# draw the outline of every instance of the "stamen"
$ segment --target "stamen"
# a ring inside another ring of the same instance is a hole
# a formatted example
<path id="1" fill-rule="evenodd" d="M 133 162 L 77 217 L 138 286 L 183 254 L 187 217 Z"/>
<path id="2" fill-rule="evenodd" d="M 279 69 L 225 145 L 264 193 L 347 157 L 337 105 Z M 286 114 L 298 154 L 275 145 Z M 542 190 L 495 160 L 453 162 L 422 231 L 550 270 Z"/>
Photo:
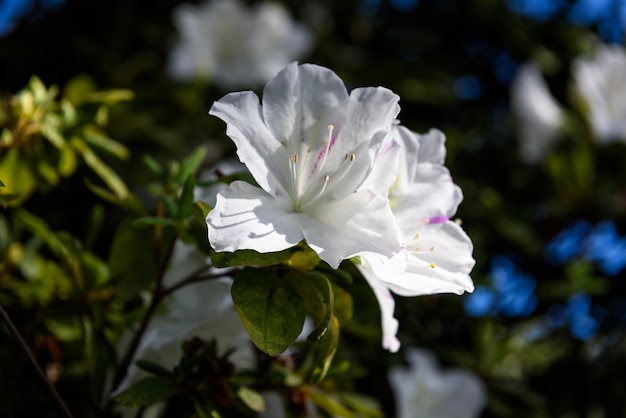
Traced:
<path id="1" fill-rule="evenodd" d="M 352 166 L 353 165 L 349 163 L 355 162 L 356 156 L 353 152 L 352 154 L 346 154 L 344 158 L 345 163 L 334 173 L 333 178 L 334 182 L 340 182 L 346 175 Z"/>
<path id="2" fill-rule="evenodd" d="M 434 269 L 436 266 L 436 264 L 432 262 L 431 262 L 429 266 L 430 266 L 430 268 Z"/>
<path id="3" fill-rule="evenodd" d="M 306 207 L 320 197 L 325 191 L 327 186 L 330 179 L 330 175 L 325 175 L 323 178 L 323 183 L 322 185 L 314 196 L 310 198 L 307 198 L 304 204 L 299 207 L 300 211 Z M 307 193 L 311 190 L 310 189 L 306 191 L 308 192 Z"/>

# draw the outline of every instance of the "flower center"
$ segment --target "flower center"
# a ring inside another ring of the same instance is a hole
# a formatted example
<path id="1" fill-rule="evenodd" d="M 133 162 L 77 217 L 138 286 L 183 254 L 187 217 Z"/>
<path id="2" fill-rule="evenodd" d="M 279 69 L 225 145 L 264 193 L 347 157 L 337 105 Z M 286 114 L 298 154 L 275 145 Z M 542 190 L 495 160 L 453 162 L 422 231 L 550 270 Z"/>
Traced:
<path id="1" fill-rule="evenodd" d="M 294 204 L 294 211 L 301 212 L 309 206 L 320 199 L 324 194 L 334 188 L 347 174 L 356 158 L 356 154 L 346 154 L 343 160 L 337 168 L 327 167 L 327 163 L 334 144 L 337 138 L 333 137 L 334 125 L 328 125 L 328 137 L 321 148 L 317 153 L 317 157 L 312 157 L 312 150 L 308 146 L 298 154 L 291 154 L 289 157 L 289 163 L 291 182 L 291 197 Z M 303 146 L 307 145 L 303 141 Z"/>

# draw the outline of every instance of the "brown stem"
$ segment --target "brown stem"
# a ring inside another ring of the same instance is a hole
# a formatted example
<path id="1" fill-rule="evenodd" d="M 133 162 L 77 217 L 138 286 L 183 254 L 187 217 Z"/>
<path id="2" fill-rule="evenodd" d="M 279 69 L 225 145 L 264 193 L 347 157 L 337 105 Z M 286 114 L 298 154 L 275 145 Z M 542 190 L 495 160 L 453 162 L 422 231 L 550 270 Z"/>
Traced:
<path id="1" fill-rule="evenodd" d="M 73 418 L 73 416 L 67 405 L 59 395 L 54 385 L 49 380 L 38 364 L 31 350 L 24 340 L 19 332 L 2 306 L 0 304 L 0 315 L 11 333 L 26 354 L 39 375 L 52 394 L 58 404 L 63 411 L 66 417 Z"/>
<path id="2" fill-rule="evenodd" d="M 152 299 L 143 317 L 138 329 L 135 333 L 127 351 L 115 371 L 112 388 L 113 390 L 119 385 L 126 374 L 143 335 L 151 319 L 165 295 L 163 291 L 162 281 L 173 251 L 174 245 L 176 238 L 172 238 L 163 261 L 160 266 L 155 282 Z"/>

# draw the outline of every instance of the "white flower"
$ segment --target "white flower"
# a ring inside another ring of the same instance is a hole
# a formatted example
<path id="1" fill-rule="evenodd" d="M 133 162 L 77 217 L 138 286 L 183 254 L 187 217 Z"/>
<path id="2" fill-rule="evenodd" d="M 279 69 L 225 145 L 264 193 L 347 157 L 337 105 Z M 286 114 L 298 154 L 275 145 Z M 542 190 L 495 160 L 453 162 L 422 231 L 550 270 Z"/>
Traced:
<path id="1" fill-rule="evenodd" d="M 626 53 L 622 47 L 617 45 L 600 45 L 595 53 L 595 57 L 577 59 L 572 65 L 574 90 L 585 102 L 592 131 L 598 142 L 607 143 L 617 140 L 626 141 Z"/>
<path id="2" fill-rule="evenodd" d="M 396 401 L 396 417 L 401 418 L 432 418 L 439 417 L 472 418 L 480 416 L 486 401 L 486 392 L 483 382 L 469 370 L 455 369 L 441 372 L 434 355 L 426 350 L 412 348 L 407 351 L 407 359 L 409 363 L 409 369 L 397 367 L 391 369 L 388 376 Z"/>
<path id="3" fill-rule="evenodd" d="M 401 250 L 400 234 L 389 205 L 388 199 L 361 186 L 368 178 L 383 140 L 390 134 L 392 123 L 399 111 L 398 96 L 384 88 L 357 88 L 348 94 L 342 81 L 331 70 L 314 65 L 292 63 L 264 86 L 262 107 L 254 92 L 230 93 L 214 104 L 209 113 L 227 122 L 227 135 L 235 142 L 240 160 L 245 164 L 260 187 L 237 180 L 218 194 L 216 207 L 208 214 L 209 241 L 217 252 L 250 249 L 263 253 L 284 250 L 304 240 L 321 258 L 334 268 L 343 260 L 365 250 L 390 256 Z"/>
<path id="4" fill-rule="evenodd" d="M 520 67 L 512 83 L 511 92 L 511 104 L 513 113 L 516 119 L 516 124 L 519 134 L 521 158 L 527 163 L 531 164 L 539 162 L 553 146 L 561 133 L 561 129 L 564 122 L 564 115 L 561 108 L 550 92 L 544 78 L 538 68 L 529 62 Z"/>
<path id="5" fill-rule="evenodd" d="M 460 294 L 473 291 L 474 286 L 469 274 L 475 262 L 472 256 L 473 247 L 470 239 L 456 223 L 450 220 L 462 199 L 461 189 L 453 183 L 448 170 L 443 164 L 445 157 L 445 137 L 440 131 L 432 130 L 425 135 L 419 135 L 399 125 L 395 127 L 394 143 L 389 146 L 400 147 L 399 170 L 386 170 L 396 176 L 394 185 L 389 189 L 389 199 L 394 216 L 403 233 L 406 244 L 402 251 L 390 259 L 377 254 L 367 253 L 360 254 L 361 264 L 357 266 L 372 288 L 381 308 L 383 335 L 383 347 L 393 352 L 397 351 L 400 345 L 396 337 L 398 322 L 393 316 L 395 304 L 391 291 L 402 296 L 415 296 L 439 293 L 451 293 Z M 376 170 L 382 170 L 393 165 L 391 152 L 380 158 Z M 377 180 L 383 179 L 380 185 L 383 189 L 389 181 L 382 176 L 371 176 Z"/>
<path id="6" fill-rule="evenodd" d="M 224 352 L 231 348 L 237 349 L 229 358 L 238 368 L 250 368 L 253 364 L 254 355 L 249 338 L 233 305 L 230 293 L 232 279 L 220 279 L 190 284 L 174 291 L 165 301 L 166 310 L 152 319 L 141 340 L 125 378 L 114 392 L 119 393 L 148 375 L 134 364 L 137 359 L 149 360 L 171 370 L 182 357 L 182 343 L 196 336 L 207 341 L 215 338 L 220 352 Z M 171 263 L 164 277 L 164 284 L 167 288 L 177 283 L 198 269 L 207 265 L 206 256 L 196 249 L 177 241 Z M 119 352 L 123 354 L 130 339 L 130 334 L 119 343 Z"/>
<path id="7" fill-rule="evenodd" d="M 197 78 L 209 79 L 224 88 L 262 84 L 271 78 L 281 69 L 295 59 L 300 58 L 312 48 L 313 40 L 310 31 L 303 26 L 291 20 L 284 7 L 274 2 L 264 2 L 257 5 L 255 9 L 246 8 L 238 0 L 211 0 L 196 6 L 189 4 L 178 6 L 174 12 L 174 22 L 180 34 L 180 39 L 170 53 L 168 67 L 170 73 L 175 79 L 186 80 Z"/>

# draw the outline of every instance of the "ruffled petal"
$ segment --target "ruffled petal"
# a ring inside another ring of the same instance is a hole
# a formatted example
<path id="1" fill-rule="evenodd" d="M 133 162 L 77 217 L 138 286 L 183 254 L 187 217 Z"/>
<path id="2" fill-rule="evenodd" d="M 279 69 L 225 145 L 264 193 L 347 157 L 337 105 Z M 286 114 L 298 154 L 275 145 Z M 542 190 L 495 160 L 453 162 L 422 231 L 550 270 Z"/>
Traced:
<path id="1" fill-rule="evenodd" d="M 292 63 L 280 72 L 271 80 L 267 83 L 263 91 L 263 114 L 268 127 L 276 139 L 291 148 L 290 152 L 297 155 L 300 151 L 300 144 L 306 141 L 313 150 L 319 149 L 328 136 L 328 125 L 341 126 L 345 119 L 345 109 L 348 98 L 348 93 L 342 81 L 333 71 L 317 65 Z"/>
<path id="2" fill-rule="evenodd" d="M 469 274 L 475 263 L 472 256 L 473 246 L 471 241 L 459 225 L 453 222 L 446 222 L 439 228 L 435 230 L 426 229 L 421 235 L 419 239 L 421 247 L 420 251 L 407 251 L 407 270 L 401 275 L 386 274 L 379 277 L 385 281 L 393 292 L 403 296 L 416 296 L 429 294 L 446 293 L 460 294 L 474 291 L 474 285 Z"/>
<path id="3" fill-rule="evenodd" d="M 262 189 L 273 195 L 280 190 L 284 192 L 283 185 L 287 184 L 289 153 L 274 136 L 265 123 L 258 97 L 250 91 L 229 94 L 213 104 L 209 114 L 218 117 L 227 123 L 227 135 L 233 140 L 237 147 L 237 154 L 241 162 L 245 164 L 254 178 Z"/>
<path id="4" fill-rule="evenodd" d="M 395 303 L 393 296 L 383 282 L 382 282 L 372 273 L 374 268 L 371 268 L 370 261 L 375 263 L 379 260 L 375 253 L 371 259 L 365 255 L 361 255 L 362 264 L 358 266 L 359 269 L 371 288 L 378 302 L 380 308 L 382 329 L 383 336 L 382 347 L 392 352 L 397 352 L 400 346 L 400 343 L 396 336 L 399 324 L 396 318 L 394 317 Z"/>
<path id="5" fill-rule="evenodd" d="M 304 215 L 292 212 L 291 202 L 286 198 L 274 197 L 260 189 L 242 181 L 235 181 L 218 194 L 216 207 L 207 215 L 208 234 L 211 245 L 217 251 L 227 251 L 232 252 L 242 249 L 251 249 L 262 253 L 280 251 L 291 247 L 297 244 L 303 239 L 302 226 L 308 218 Z"/>
<path id="6" fill-rule="evenodd" d="M 312 218 L 306 217 L 308 221 L 302 225 L 304 237 L 309 246 L 317 252 L 321 259 L 327 262 L 332 268 L 337 268 L 342 260 L 364 252 L 374 252 L 387 256 L 391 256 L 402 249 L 402 238 L 386 199 L 367 190 L 362 190 L 341 200 L 316 207 L 314 212 L 309 214 Z"/>
<path id="7" fill-rule="evenodd" d="M 440 217 L 449 218 L 454 215 L 463 197 L 461 189 L 452 181 L 448 169 L 442 165 L 420 164 L 418 165 L 416 178 L 404 187 L 398 187 L 392 190 L 390 194 L 391 205 L 398 222 L 407 236 L 411 237 L 427 223 L 430 218 Z"/>

